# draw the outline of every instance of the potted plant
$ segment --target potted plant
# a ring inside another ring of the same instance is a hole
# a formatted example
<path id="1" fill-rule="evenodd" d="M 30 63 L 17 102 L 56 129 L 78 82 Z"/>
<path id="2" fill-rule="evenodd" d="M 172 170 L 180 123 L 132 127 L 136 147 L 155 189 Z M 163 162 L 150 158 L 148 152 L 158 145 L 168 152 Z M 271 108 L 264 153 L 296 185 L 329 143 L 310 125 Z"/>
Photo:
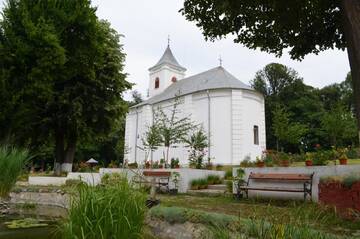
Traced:
<path id="1" fill-rule="evenodd" d="M 149 169 L 151 165 L 149 161 L 146 161 L 145 164 L 145 168 L 148 169 Z"/>
<path id="2" fill-rule="evenodd" d="M 283 167 L 289 167 L 290 164 L 289 155 L 283 152 L 282 151 L 279 155 L 280 161 L 280 166 Z"/>
<path id="3" fill-rule="evenodd" d="M 348 158 L 346 154 L 347 150 L 346 148 L 344 149 L 338 149 L 339 155 L 339 159 L 340 165 L 347 165 L 347 162 Z"/>
<path id="4" fill-rule="evenodd" d="M 197 179 L 195 179 L 191 181 L 190 186 L 191 190 L 198 190 L 199 188 L 199 180 Z"/>
<path id="5" fill-rule="evenodd" d="M 162 169 L 164 167 L 165 161 L 163 158 L 161 159 L 160 160 L 159 168 Z"/>
<path id="6" fill-rule="evenodd" d="M 306 153 L 305 165 L 308 166 L 313 166 L 313 159 L 312 161 L 313 155 L 310 153 Z"/>
<path id="7" fill-rule="evenodd" d="M 260 157 L 256 157 L 256 166 L 261 168 L 265 166 L 265 164 L 264 159 L 263 161 Z"/>
<path id="8" fill-rule="evenodd" d="M 180 168 L 179 161 L 179 160 L 177 157 L 176 159 L 172 158 L 171 161 L 170 165 L 172 169 L 176 168 Z"/>
<path id="9" fill-rule="evenodd" d="M 178 185 L 180 177 L 180 174 L 177 172 L 172 172 L 171 177 L 172 175 L 172 181 L 174 185 L 174 188 L 170 189 L 169 192 L 170 195 L 176 195 L 178 192 Z"/>

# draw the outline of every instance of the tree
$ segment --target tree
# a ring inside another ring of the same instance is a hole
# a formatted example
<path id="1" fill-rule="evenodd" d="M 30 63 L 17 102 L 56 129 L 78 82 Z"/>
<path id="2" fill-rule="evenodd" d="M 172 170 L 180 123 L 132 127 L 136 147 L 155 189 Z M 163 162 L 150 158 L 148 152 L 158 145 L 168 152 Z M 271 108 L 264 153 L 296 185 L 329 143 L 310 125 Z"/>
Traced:
<path id="1" fill-rule="evenodd" d="M 307 132 L 307 126 L 296 122 L 291 122 L 290 115 L 283 107 L 276 107 L 273 112 L 273 121 L 272 125 L 274 132 L 275 137 L 276 135 L 277 141 L 277 150 L 279 150 L 280 145 L 283 152 L 283 147 L 281 146 L 285 143 L 292 144 L 300 144 L 302 139 Z"/>
<path id="2" fill-rule="evenodd" d="M 132 86 L 125 80 L 126 74 L 122 73 L 125 55 L 119 42 L 120 36 L 111 28 L 109 23 L 99 20 L 96 15 L 96 8 L 91 6 L 91 0 L 72 1 L 68 0 L 61 1 L 53 0 L 8 0 L 3 12 L 3 19 L 0 23 L 2 43 L 0 55 L 7 55 L 2 62 L 1 76 L 6 86 L 14 96 L 11 104 L 17 113 L 15 118 L 22 118 L 26 123 L 15 124 L 13 128 L 26 141 L 31 144 L 38 144 L 37 138 L 44 140 L 50 137 L 54 138 L 56 162 L 58 166 L 62 164 L 69 167 L 65 170 L 70 170 L 74 157 L 77 143 L 80 139 L 84 141 L 107 135 L 113 129 L 116 119 L 126 112 L 127 104 L 122 98 L 122 93 Z"/>
<path id="3" fill-rule="evenodd" d="M 162 137 L 159 130 L 158 126 L 155 124 L 154 124 L 150 126 L 149 125 L 147 130 L 142 138 L 142 142 L 143 148 L 142 148 L 145 152 L 145 160 L 147 160 L 150 153 L 150 164 L 152 165 L 153 162 L 152 153 L 153 152 L 158 149 L 159 145 L 160 147 L 162 143 Z"/>
<path id="4" fill-rule="evenodd" d="M 339 146 L 347 146 L 346 143 L 353 142 L 356 135 L 356 121 L 351 112 L 347 110 L 344 106 L 338 103 L 335 107 L 323 115 L 322 122 L 322 129 L 325 133 L 326 137 L 330 139 L 331 144 L 336 147 Z"/>
<path id="5" fill-rule="evenodd" d="M 281 56 L 284 49 L 290 49 L 289 54 L 294 59 L 302 60 L 305 55 L 312 53 L 317 54 L 322 51 L 335 48 L 342 49 L 347 48 L 350 63 L 355 100 L 358 129 L 360 133 L 360 23 L 360 0 L 313 0 L 309 1 L 297 0 L 290 1 L 278 0 L 254 0 L 250 1 L 240 0 L 226 0 L 222 1 L 210 0 L 184 0 L 184 8 L 180 10 L 187 20 L 196 22 L 197 26 L 201 28 L 206 39 L 214 40 L 231 34 L 235 36 L 234 42 L 244 44 L 247 48 L 258 49 Z"/>
<path id="6" fill-rule="evenodd" d="M 167 112 L 160 106 L 154 113 L 154 123 L 158 129 L 162 139 L 162 144 L 166 147 L 165 163 L 169 165 L 169 154 L 170 148 L 179 143 L 184 142 L 184 139 L 187 135 L 189 131 L 195 127 L 189 116 L 183 117 L 179 109 L 180 99 L 179 97 L 175 97 L 173 107 Z"/>
<path id="7" fill-rule="evenodd" d="M 141 93 L 136 90 L 135 90 L 131 92 L 132 99 L 133 100 L 129 102 L 129 105 L 130 107 L 138 104 L 142 102 L 143 102 L 143 98 Z"/>
<path id="8" fill-rule="evenodd" d="M 189 148 L 189 156 L 190 166 L 195 166 L 195 168 L 199 169 L 203 167 L 203 159 L 206 154 L 205 149 L 210 146 L 209 145 L 207 136 L 204 131 L 202 127 L 200 129 L 196 131 L 189 136 L 184 141 L 186 145 L 185 146 Z"/>

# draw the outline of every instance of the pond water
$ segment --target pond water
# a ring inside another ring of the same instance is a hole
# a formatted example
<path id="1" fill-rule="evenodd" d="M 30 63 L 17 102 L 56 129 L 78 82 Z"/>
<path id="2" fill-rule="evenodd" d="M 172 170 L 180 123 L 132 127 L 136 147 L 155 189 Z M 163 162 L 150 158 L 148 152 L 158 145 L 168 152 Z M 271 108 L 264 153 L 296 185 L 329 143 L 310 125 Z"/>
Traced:
<path id="1" fill-rule="evenodd" d="M 58 223 L 65 214 L 66 216 L 66 210 L 62 208 L 56 207 L 42 206 L 38 206 L 34 209 L 11 208 L 11 215 L 7 215 L 4 217 L 0 217 L 0 239 L 57 239 L 60 237 L 55 235 L 58 227 L 57 221 Z M 34 219 L 50 221 L 50 223 L 46 222 L 50 226 L 33 228 L 19 229 L 9 229 L 5 224 L 5 223 L 13 220 L 24 219 L 27 218 L 34 218 Z"/>
<path id="2" fill-rule="evenodd" d="M 8 216 L 0 218 L 0 239 L 56 239 L 55 233 L 57 228 L 56 223 L 49 224 L 49 226 L 43 227 L 34 228 L 20 229 L 8 229 L 4 222 L 8 222 L 14 220 L 20 219 L 29 218 L 29 215 L 25 216 L 27 217 L 21 216 Z M 46 218 L 40 218 L 43 219 L 48 219 Z M 32 218 L 36 218 L 36 215 L 35 217 Z"/>

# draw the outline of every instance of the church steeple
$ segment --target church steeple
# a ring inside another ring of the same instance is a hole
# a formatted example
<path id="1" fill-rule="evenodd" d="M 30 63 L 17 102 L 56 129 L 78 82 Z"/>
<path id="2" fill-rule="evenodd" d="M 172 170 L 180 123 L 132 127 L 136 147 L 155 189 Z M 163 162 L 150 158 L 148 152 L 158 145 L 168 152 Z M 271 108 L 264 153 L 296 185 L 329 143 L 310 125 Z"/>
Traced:
<path id="1" fill-rule="evenodd" d="M 156 95 L 164 91 L 168 87 L 172 84 L 179 80 L 184 79 L 185 75 L 186 68 L 180 65 L 174 56 L 170 48 L 169 41 L 167 47 L 160 59 L 153 67 L 149 68 L 150 75 L 149 90 L 149 97 Z"/>

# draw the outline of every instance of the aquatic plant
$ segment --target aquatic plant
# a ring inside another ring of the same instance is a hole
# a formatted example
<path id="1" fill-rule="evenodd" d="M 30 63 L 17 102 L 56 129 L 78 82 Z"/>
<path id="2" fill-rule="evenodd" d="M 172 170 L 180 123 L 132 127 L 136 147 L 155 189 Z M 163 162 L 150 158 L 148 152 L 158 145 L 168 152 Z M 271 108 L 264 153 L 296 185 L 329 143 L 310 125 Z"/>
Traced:
<path id="1" fill-rule="evenodd" d="M 0 198 L 6 198 L 15 184 L 18 178 L 21 174 L 23 170 L 25 165 L 29 158 L 29 154 L 27 150 L 18 149 L 10 147 L 5 146 L 1 146 L 0 149 Z"/>
<path id="2" fill-rule="evenodd" d="M 96 239 L 139 238 L 142 232 L 145 210 L 145 195 L 139 191 L 134 189 L 128 182 L 125 177 L 115 180 L 108 184 L 104 184 L 94 187 L 86 185 L 79 185 L 77 195 L 74 196 L 72 200 L 68 218 L 60 229 L 63 238 L 70 239 L 70 238 L 83 239 Z"/>

